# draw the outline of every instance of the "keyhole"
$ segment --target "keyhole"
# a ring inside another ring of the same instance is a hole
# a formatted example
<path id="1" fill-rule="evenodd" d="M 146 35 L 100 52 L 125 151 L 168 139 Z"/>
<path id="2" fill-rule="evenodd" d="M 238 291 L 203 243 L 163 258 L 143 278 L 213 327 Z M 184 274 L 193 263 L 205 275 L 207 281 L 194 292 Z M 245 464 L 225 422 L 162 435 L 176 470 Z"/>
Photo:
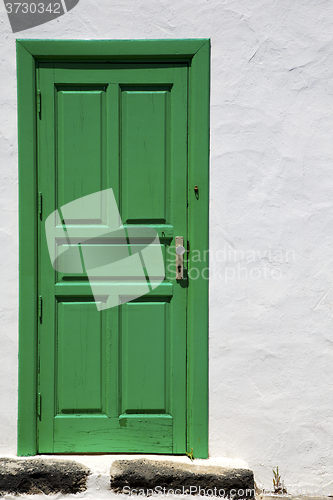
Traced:
<path id="1" fill-rule="evenodd" d="M 181 271 L 181 265 L 178 265 L 178 272 L 180 275 Z"/>

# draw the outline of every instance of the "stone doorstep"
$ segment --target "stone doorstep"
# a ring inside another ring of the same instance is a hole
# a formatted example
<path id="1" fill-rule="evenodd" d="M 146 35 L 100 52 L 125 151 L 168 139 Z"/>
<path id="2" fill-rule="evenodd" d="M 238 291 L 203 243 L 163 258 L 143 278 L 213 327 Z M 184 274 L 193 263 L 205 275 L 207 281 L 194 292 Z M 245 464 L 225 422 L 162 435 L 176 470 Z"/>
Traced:
<path id="1" fill-rule="evenodd" d="M 47 494 L 80 494 L 88 489 L 92 495 L 95 489 L 97 498 L 100 491 L 101 476 L 105 485 L 105 493 L 114 494 L 123 493 L 127 497 L 135 495 L 146 496 L 161 494 L 168 494 L 176 497 L 199 494 L 207 496 L 223 496 L 235 499 L 243 498 L 250 499 L 254 498 L 255 488 L 253 472 L 245 467 L 240 466 L 241 461 L 227 461 L 227 465 L 220 459 L 196 460 L 192 463 L 187 457 L 165 456 L 127 456 L 104 456 L 78 456 L 64 457 L 46 456 L 27 458 L 21 458 L 12 457 L 0 458 L 0 495 L 7 494 L 20 494 L 33 495 L 41 493 Z"/>
<path id="2" fill-rule="evenodd" d="M 24 460 L 20 459 L 0 458 L 0 493 L 23 494 L 33 494 L 46 493 L 44 494 L 61 493 L 66 494 L 73 493 L 75 494 L 86 490 L 87 478 L 91 471 L 82 464 L 71 461 L 62 460 L 28 459 Z"/>
<path id="3" fill-rule="evenodd" d="M 252 499 L 255 495 L 255 489 L 253 472 L 248 469 L 230 469 L 209 465 L 198 465 L 194 463 L 182 464 L 166 461 L 155 461 L 147 459 L 140 459 L 136 460 L 116 460 L 111 467 L 111 489 L 117 493 L 131 494 L 135 493 L 144 495 L 165 494 L 179 495 L 184 494 L 227 497 L 235 499 L 244 498 Z"/>

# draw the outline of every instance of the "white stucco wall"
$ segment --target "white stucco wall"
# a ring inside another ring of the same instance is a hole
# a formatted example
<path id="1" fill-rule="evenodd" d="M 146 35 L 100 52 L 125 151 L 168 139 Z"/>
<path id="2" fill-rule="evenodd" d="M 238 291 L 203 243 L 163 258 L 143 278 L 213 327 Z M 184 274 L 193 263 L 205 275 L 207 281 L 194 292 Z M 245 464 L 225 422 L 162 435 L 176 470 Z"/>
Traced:
<path id="1" fill-rule="evenodd" d="M 287 488 L 306 487 L 309 494 L 324 491 L 332 495 L 333 469 L 333 186 L 333 5 L 329 0 L 305 1 L 291 0 L 82 0 L 71 12 L 50 23 L 13 35 L 2 2 L 0 8 L 0 245 L 0 454 L 16 454 L 18 320 L 17 152 L 15 38 L 97 39 L 210 37 L 212 46 L 211 75 L 211 194 L 210 217 L 211 271 L 210 296 L 210 455 L 244 459 L 255 472 L 256 480 L 268 489 L 272 483 L 272 467 L 278 465 Z"/>

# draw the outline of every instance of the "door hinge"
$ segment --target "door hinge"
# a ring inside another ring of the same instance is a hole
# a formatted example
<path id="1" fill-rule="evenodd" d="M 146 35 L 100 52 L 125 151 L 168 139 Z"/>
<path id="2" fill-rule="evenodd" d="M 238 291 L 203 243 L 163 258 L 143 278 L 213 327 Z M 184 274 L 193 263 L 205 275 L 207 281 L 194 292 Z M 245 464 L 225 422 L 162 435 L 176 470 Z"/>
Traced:
<path id="1" fill-rule="evenodd" d="M 40 192 L 38 192 L 38 212 L 40 219 L 41 221 L 42 219 L 42 193 Z"/>
<path id="2" fill-rule="evenodd" d="M 42 297 L 43 296 L 39 295 L 38 304 L 38 311 L 39 321 L 42 322 Z"/>
<path id="3" fill-rule="evenodd" d="M 41 418 L 41 394 L 39 393 L 37 393 L 37 417 Z"/>
<path id="4" fill-rule="evenodd" d="M 38 214 L 41 221 L 42 219 L 42 194 L 39 190 L 38 195 Z"/>
<path id="5" fill-rule="evenodd" d="M 40 119 L 41 115 L 41 91 L 38 90 L 37 93 L 37 113 Z"/>

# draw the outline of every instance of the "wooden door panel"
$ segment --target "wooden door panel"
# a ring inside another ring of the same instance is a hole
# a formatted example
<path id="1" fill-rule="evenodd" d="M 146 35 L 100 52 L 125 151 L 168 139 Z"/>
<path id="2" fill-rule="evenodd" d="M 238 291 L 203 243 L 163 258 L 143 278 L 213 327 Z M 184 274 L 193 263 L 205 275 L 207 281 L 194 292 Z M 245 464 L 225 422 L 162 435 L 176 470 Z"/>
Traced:
<path id="1" fill-rule="evenodd" d="M 167 193 L 170 188 L 170 144 L 168 138 L 170 123 L 170 89 L 163 90 L 157 85 L 155 88 L 149 87 L 140 87 L 139 90 L 134 87 L 121 88 L 121 106 L 122 112 L 121 141 L 122 199 L 124 200 L 122 208 L 123 223 L 138 220 L 159 223 L 167 223 Z"/>
<path id="2" fill-rule="evenodd" d="M 170 388 L 170 353 L 169 339 L 166 335 L 167 327 L 167 317 L 169 313 L 168 303 L 164 302 L 130 302 L 122 306 L 121 337 L 121 380 L 120 387 L 121 413 L 138 414 L 142 413 L 149 414 L 162 414 L 170 412 L 168 401 L 168 396 Z"/>
<path id="3" fill-rule="evenodd" d="M 56 366 L 57 378 L 56 403 L 56 414 L 74 413 L 78 414 L 89 413 L 106 413 L 105 406 L 105 341 L 103 337 L 103 317 L 97 310 L 95 302 L 90 300 L 84 301 L 82 299 L 75 302 L 57 300 L 57 334 L 56 338 L 57 350 L 56 356 L 57 362 Z"/>
<path id="4" fill-rule="evenodd" d="M 105 91 L 95 86 L 91 87 L 58 87 L 55 96 L 56 128 L 57 146 L 56 150 L 57 158 L 57 178 L 58 184 L 57 195 L 57 206 L 60 207 L 72 201 L 94 192 L 105 189 L 106 181 L 105 148 L 106 118 Z M 101 223 L 102 213 L 91 213 L 86 223 Z"/>
<path id="5" fill-rule="evenodd" d="M 119 453 L 163 453 L 167 454 L 174 453 L 173 428 L 173 420 L 172 416 L 166 417 L 141 415 L 141 417 L 126 415 L 116 420 L 101 416 L 93 419 L 88 416 L 79 416 L 73 415 L 65 419 L 58 415 L 54 420 L 54 453 L 110 453 L 110 450 Z"/>

